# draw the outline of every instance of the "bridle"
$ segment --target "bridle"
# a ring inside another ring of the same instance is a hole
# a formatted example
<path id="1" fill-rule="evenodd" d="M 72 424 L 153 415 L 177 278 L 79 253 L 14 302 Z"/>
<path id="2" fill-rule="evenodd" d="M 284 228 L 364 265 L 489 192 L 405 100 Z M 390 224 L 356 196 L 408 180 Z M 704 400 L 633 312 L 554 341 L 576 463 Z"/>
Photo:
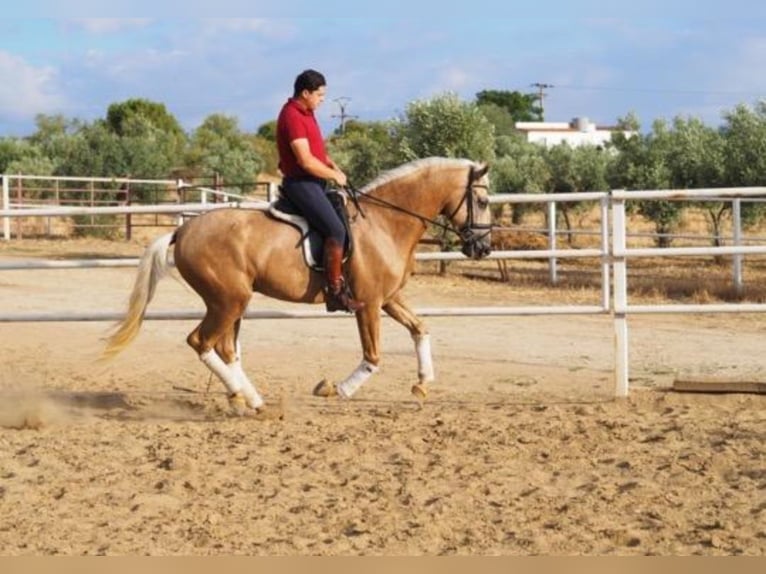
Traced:
<path id="1" fill-rule="evenodd" d="M 466 190 L 458 205 L 448 217 L 448 221 L 451 222 L 464 203 L 466 204 L 468 215 L 463 226 L 456 230 L 450 227 L 448 230 L 458 234 L 463 244 L 468 245 L 473 244 L 483 239 L 491 233 L 492 223 L 479 223 L 475 221 L 474 209 L 475 197 L 475 189 L 478 188 L 488 190 L 488 186 L 483 184 L 474 183 L 474 168 L 470 167 Z M 484 229 L 483 233 L 478 234 L 476 233 Z"/>
<path id="2" fill-rule="evenodd" d="M 474 202 L 476 197 L 475 188 L 488 189 L 488 185 L 474 183 L 475 168 L 471 166 L 464 194 L 456 207 L 447 218 L 448 224 L 427 217 L 374 196 L 362 194 L 350 186 L 347 189 L 351 198 L 360 214 L 365 217 L 364 212 L 361 207 L 360 200 L 370 202 L 411 216 L 421 221 L 425 225 L 430 224 L 446 231 L 457 235 L 465 245 L 470 245 L 482 240 L 491 233 L 492 223 L 479 223 L 475 221 Z M 454 217 L 464 204 L 467 206 L 468 215 L 464 224 L 458 228 L 451 224 Z"/>

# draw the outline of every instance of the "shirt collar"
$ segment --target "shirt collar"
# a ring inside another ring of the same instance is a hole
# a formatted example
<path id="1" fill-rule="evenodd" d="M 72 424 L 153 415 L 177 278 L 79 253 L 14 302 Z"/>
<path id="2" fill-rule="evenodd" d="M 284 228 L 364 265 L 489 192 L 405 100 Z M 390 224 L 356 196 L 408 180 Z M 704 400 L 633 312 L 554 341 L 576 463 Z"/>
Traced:
<path id="1" fill-rule="evenodd" d="M 313 112 L 307 108 L 306 108 L 296 99 L 292 97 L 288 99 L 288 104 L 304 115 L 308 116 L 313 115 Z"/>

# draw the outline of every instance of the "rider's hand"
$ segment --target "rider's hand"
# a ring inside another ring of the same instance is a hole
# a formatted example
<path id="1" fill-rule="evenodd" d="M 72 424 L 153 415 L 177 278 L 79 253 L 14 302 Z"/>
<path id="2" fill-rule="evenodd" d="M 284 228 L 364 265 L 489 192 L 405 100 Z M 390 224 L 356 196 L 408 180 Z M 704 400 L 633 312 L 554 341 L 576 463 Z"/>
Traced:
<path id="1" fill-rule="evenodd" d="M 340 170 L 336 168 L 335 170 L 335 174 L 333 178 L 340 187 L 346 187 L 348 182 L 345 173 Z"/>

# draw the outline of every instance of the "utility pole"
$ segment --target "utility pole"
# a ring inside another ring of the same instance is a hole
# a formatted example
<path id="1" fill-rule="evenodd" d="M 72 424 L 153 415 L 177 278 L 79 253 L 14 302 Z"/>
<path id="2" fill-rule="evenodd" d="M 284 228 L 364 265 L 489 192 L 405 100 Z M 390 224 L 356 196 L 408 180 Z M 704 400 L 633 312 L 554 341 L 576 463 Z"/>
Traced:
<path id="1" fill-rule="evenodd" d="M 340 110 L 340 114 L 335 114 L 331 116 L 334 118 L 340 118 L 340 125 L 339 130 L 342 135 L 344 133 L 346 120 L 351 119 L 355 119 L 359 117 L 355 115 L 351 115 L 346 113 L 346 107 L 347 103 L 352 99 L 344 96 L 332 100 L 337 103 Z"/>
<path id="2" fill-rule="evenodd" d="M 556 87 L 552 84 L 536 82 L 531 84 L 531 87 L 535 87 L 538 88 L 538 98 L 540 106 L 541 113 L 541 117 L 544 121 L 544 104 L 543 100 L 546 95 L 544 91 L 546 89 Z"/>

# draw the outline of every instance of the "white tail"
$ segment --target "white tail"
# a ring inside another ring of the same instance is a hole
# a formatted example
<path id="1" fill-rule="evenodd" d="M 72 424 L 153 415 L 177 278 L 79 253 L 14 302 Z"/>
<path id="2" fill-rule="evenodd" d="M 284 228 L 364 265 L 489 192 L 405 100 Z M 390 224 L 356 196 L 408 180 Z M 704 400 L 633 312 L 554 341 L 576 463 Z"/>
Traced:
<path id="1" fill-rule="evenodd" d="M 155 240 L 145 251 L 140 260 L 134 285 L 130 296 L 128 308 L 125 318 L 115 326 L 115 331 L 107 338 L 107 345 L 104 351 L 105 357 L 112 357 L 129 345 L 136 336 L 141 327 L 146 309 L 154 295 L 157 284 L 166 273 L 169 267 L 167 252 L 173 241 L 174 233 L 168 233 Z"/>

